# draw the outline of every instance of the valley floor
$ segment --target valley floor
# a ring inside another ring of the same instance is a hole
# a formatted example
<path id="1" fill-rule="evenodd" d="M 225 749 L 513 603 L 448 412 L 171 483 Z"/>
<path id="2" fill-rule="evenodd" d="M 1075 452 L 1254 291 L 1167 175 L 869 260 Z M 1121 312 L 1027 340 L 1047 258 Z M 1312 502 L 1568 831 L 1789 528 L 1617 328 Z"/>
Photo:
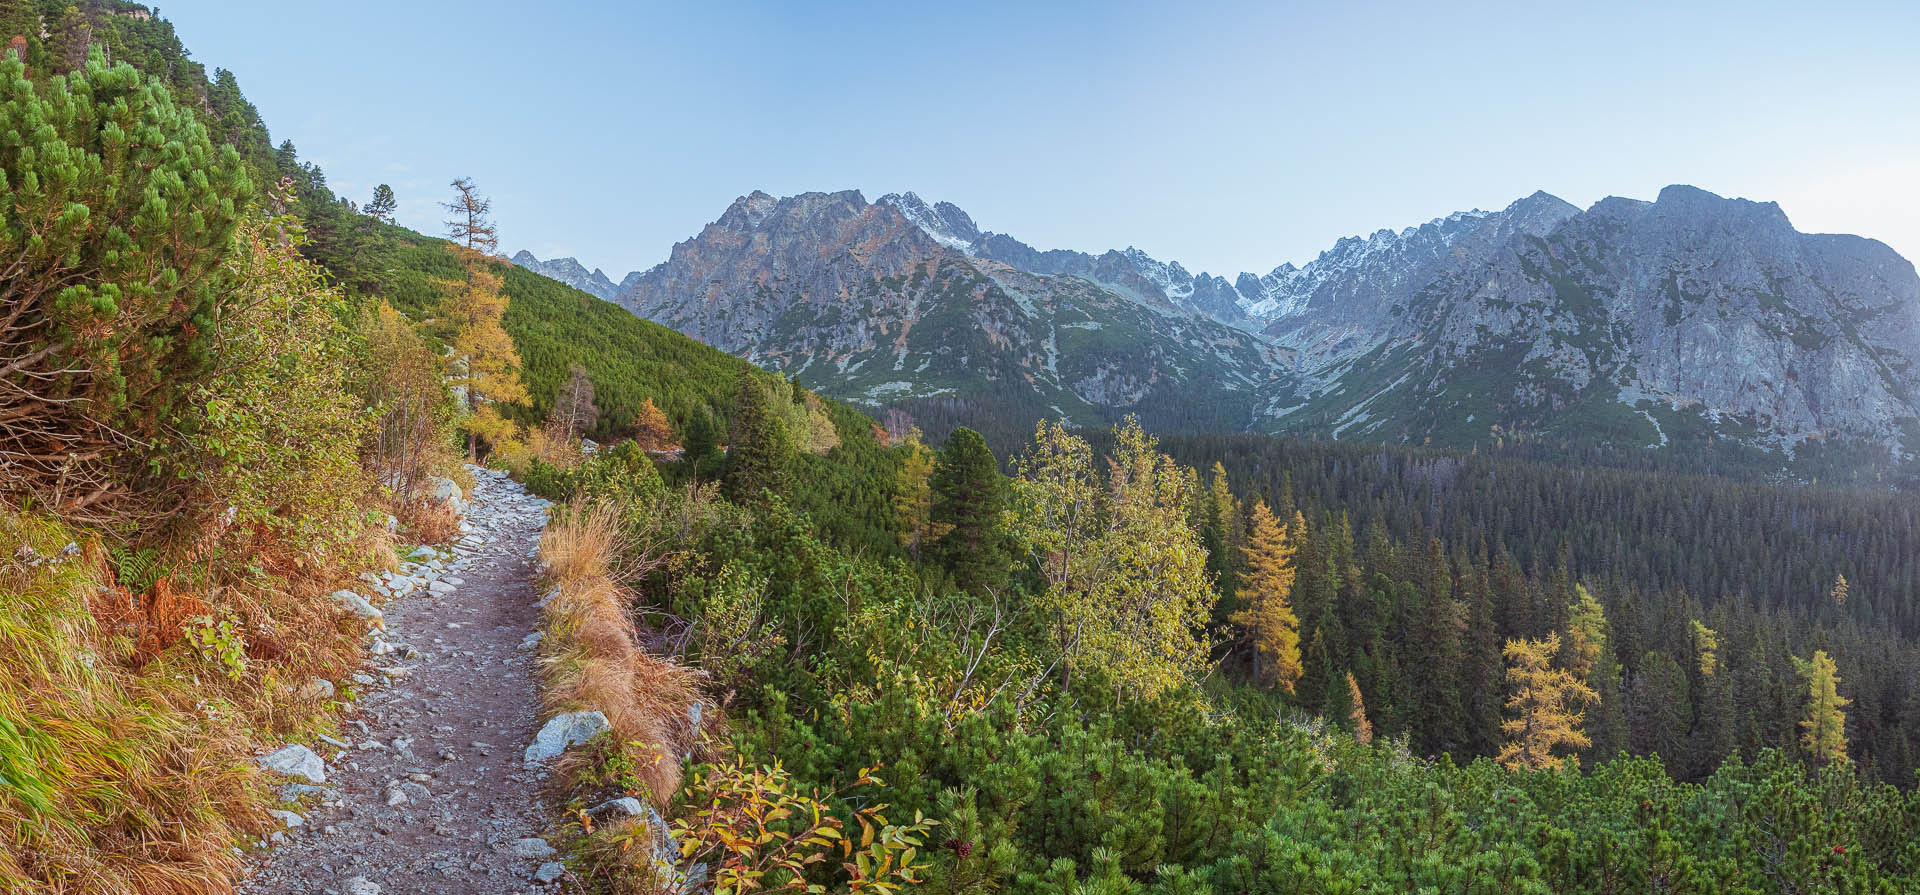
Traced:
<path id="1" fill-rule="evenodd" d="M 360 675 L 358 710 L 343 723 L 343 743 L 313 743 L 327 760 L 327 784 L 319 791 L 283 788 L 283 795 L 305 792 L 302 823 L 284 832 L 282 844 L 259 857 L 241 891 L 250 895 L 329 892 L 344 895 L 425 895 L 429 893 L 515 893 L 546 889 L 534 877 L 557 873 L 551 847 L 539 837 L 550 829 L 539 793 L 545 773 L 522 766 L 522 752 L 534 738 L 539 704 L 530 634 L 536 626 L 534 548 L 543 523 L 545 502 L 528 496 L 519 485 L 492 471 L 472 468 L 477 481 L 467 519 L 472 531 L 457 545 L 440 578 L 385 607 L 386 630 L 372 639 L 372 673 Z"/>

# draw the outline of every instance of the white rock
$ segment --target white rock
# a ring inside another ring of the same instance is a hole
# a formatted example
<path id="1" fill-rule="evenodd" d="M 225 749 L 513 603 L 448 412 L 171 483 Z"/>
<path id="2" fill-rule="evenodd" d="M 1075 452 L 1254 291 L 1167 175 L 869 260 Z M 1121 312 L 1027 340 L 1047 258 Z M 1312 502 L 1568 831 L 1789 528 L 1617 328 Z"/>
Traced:
<path id="1" fill-rule="evenodd" d="M 358 617 L 378 622 L 383 621 L 383 613 L 377 608 L 373 606 L 362 596 L 350 590 L 342 589 L 329 594 L 329 599 Z"/>
<path id="2" fill-rule="evenodd" d="M 335 688 L 332 682 L 323 678 L 316 677 L 303 684 L 298 693 L 301 698 L 322 700 L 332 698 L 335 694 Z"/>
<path id="3" fill-rule="evenodd" d="M 523 651 L 529 651 L 535 649 L 543 638 L 542 632 L 536 632 L 526 636 L 517 648 Z"/>
<path id="4" fill-rule="evenodd" d="M 533 880 L 538 883 L 550 883 L 556 881 L 566 875 L 565 866 L 557 862 L 547 862 L 540 865 L 533 875 Z"/>
<path id="5" fill-rule="evenodd" d="M 557 850 L 544 840 L 536 837 L 529 837 L 515 840 L 507 846 L 507 852 L 513 856 L 525 859 L 543 859 L 557 854 Z"/>
<path id="6" fill-rule="evenodd" d="M 381 887 L 362 876 L 354 876 L 345 881 L 343 888 L 345 895 L 381 895 Z"/>
<path id="7" fill-rule="evenodd" d="M 269 815 L 279 820 L 289 829 L 303 826 L 305 820 L 299 813 L 278 809 L 268 809 Z"/>
<path id="8" fill-rule="evenodd" d="M 589 815 L 598 816 L 611 812 L 631 816 L 641 816 L 646 813 L 643 805 L 634 797 L 620 797 L 605 802 L 589 810 Z"/>
<path id="9" fill-rule="evenodd" d="M 461 508 L 465 499 L 465 495 L 459 485 L 450 479 L 440 478 L 433 480 L 431 496 L 433 500 L 453 507 L 457 510 Z"/>
<path id="10" fill-rule="evenodd" d="M 324 760 L 305 745 L 290 744 L 256 760 L 261 767 L 277 773 L 304 778 L 314 783 L 326 783 Z"/>
<path id="11" fill-rule="evenodd" d="M 455 591 L 455 586 L 444 581 L 435 580 L 429 584 L 429 588 L 433 593 L 450 594 Z"/>
<path id="12" fill-rule="evenodd" d="M 550 759 L 561 754 L 568 746 L 581 744 L 611 727 L 607 718 L 601 711 L 580 711 L 556 715 L 544 724 L 533 741 L 524 751 L 523 761 L 530 765 Z"/>

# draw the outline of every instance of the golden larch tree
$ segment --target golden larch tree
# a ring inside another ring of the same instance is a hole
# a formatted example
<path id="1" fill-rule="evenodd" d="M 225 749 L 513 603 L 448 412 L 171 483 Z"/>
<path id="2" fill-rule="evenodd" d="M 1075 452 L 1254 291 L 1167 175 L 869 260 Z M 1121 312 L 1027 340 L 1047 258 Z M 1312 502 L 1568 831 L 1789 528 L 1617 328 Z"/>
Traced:
<path id="1" fill-rule="evenodd" d="M 1552 660 L 1561 648 L 1560 635 L 1554 633 L 1543 639 L 1508 640 L 1503 651 L 1509 665 L 1507 680 L 1513 692 L 1506 704 L 1510 717 L 1501 726 L 1508 739 L 1497 759 L 1508 768 L 1538 770 L 1559 768 L 1573 757 L 1553 754 L 1556 748 L 1582 749 L 1592 744 L 1581 728 L 1584 713 L 1581 707 L 1598 699 L 1598 694 L 1570 670 L 1553 667 Z"/>
<path id="2" fill-rule="evenodd" d="M 453 215 L 447 222 L 450 250 L 463 266 L 462 278 L 437 281 L 451 292 L 440 317 L 452 333 L 448 362 L 451 384 L 463 394 L 468 417 L 468 457 L 477 458 L 477 439 L 510 437 L 516 429 L 493 405 L 525 403 L 529 394 L 520 379 L 521 359 L 503 324 L 508 301 L 501 290 L 502 280 L 493 268 L 498 235 L 489 217 L 491 201 L 480 195 L 470 177 L 453 180 L 456 199 L 442 205 Z"/>
<path id="3" fill-rule="evenodd" d="M 1370 744 L 1373 739 L 1373 729 L 1367 716 L 1364 701 L 1357 680 L 1350 670 L 1346 674 L 1346 681 L 1349 688 L 1352 707 L 1350 718 L 1353 728 L 1353 735 L 1356 742 L 1362 745 Z"/>
<path id="4" fill-rule="evenodd" d="M 1295 548 L 1284 528 L 1262 499 L 1253 509 L 1247 545 L 1244 549 L 1246 565 L 1236 594 L 1245 606 L 1232 615 L 1231 621 L 1246 631 L 1256 652 L 1256 676 L 1291 693 L 1302 671 L 1299 637 L 1299 622 L 1290 601 L 1295 575 L 1293 560 Z"/>
<path id="5" fill-rule="evenodd" d="M 1807 717 L 1799 722 L 1803 731 L 1802 742 L 1818 764 L 1843 763 L 1849 760 L 1843 709 L 1852 701 L 1840 696 L 1836 690 L 1840 681 L 1835 663 L 1825 651 L 1816 650 L 1811 660 L 1794 659 L 1800 675 L 1808 681 Z"/>
<path id="6" fill-rule="evenodd" d="M 633 424 L 635 432 L 635 439 L 643 449 L 651 451 L 663 451 L 672 450 L 675 444 L 675 435 L 670 420 L 662 410 L 658 408 L 651 397 L 647 397 L 637 412 Z"/>

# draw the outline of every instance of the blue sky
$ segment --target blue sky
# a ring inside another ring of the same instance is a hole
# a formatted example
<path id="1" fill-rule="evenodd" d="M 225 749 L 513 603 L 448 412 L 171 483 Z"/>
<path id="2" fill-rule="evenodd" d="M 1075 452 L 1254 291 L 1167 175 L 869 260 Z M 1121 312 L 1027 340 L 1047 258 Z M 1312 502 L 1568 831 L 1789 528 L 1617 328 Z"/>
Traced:
<path id="1" fill-rule="evenodd" d="M 401 198 L 401 222 L 435 233 L 448 180 L 471 175 L 493 196 L 504 249 L 573 256 L 614 276 L 653 265 L 744 193 L 860 189 L 870 198 L 906 189 L 961 205 L 985 228 L 1012 234 L 1040 248 L 1141 248 L 1158 257 L 1221 274 L 1306 262 L 1341 236 L 1402 227 L 1467 207 L 1496 208 L 1540 188 L 1583 206 L 1610 194 L 1650 199 L 1669 182 L 1778 203 L 1801 230 L 1871 235 L 1920 260 L 1920 3 L 1214 3 L 533 3 L 331 0 L 301 5 L 170 0 L 162 8 L 198 61 L 233 70 L 274 131 L 324 168 L 336 190 L 363 200 L 377 182 L 391 182 Z"/>

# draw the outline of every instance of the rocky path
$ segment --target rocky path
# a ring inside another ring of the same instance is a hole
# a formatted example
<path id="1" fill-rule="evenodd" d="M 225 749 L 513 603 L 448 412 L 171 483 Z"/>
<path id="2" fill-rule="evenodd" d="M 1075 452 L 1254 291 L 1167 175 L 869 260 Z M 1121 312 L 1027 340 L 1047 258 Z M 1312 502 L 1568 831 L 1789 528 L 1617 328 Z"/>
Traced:
<path id="1" fill-rule="evenodd" d="M 539 792 L 544 773 L 522 766 L 522 752 L 535 735 L 538 700 L 533 665 L 535 549 L 546 505 L 503 476 L 472 467 L 477 483 L 469 502 L 464 537 L 450 549 L 414 557 L 403 573 L 365 582 L 359 590 L 393 597 L 383 609 L 385 630 L 369 637 L 370 666 L 354 678 L 358 709 L 346 716 L 341 739 L 310 744 L 325 767 L 316 775 L 313 757 L 291 748 L 262 760 L 294 771 L 280 793 L 299 803 L 276 815 L 287 825 L 274 847 L 260 854 L 240 891 L 249 895 L 398 895 L 551 892 L 561 870 L 542 834 L 550 830 Z"/>

